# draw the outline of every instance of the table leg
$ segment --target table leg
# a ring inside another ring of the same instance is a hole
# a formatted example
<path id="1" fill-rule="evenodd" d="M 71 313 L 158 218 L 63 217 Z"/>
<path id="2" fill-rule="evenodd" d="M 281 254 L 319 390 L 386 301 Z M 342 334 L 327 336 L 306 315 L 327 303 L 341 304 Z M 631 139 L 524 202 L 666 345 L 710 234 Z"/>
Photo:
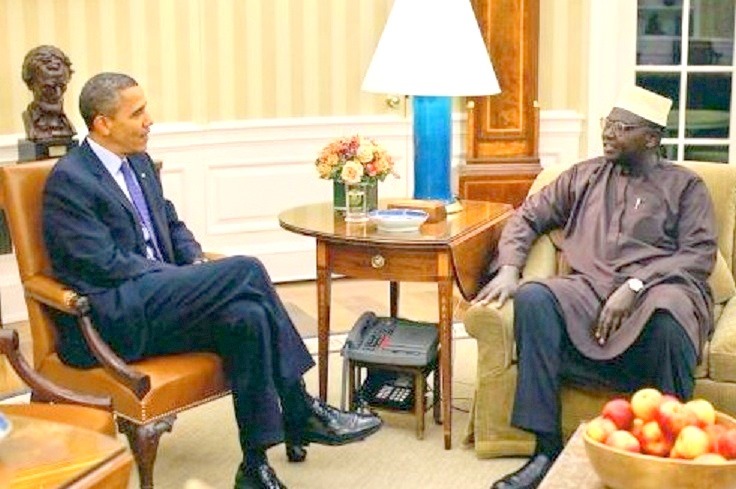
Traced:
<path id="1" fill-rule="evenodd" d="M 318 240 L 316 249 L 317 257 L 317 292 L 318 314 L 318 359 L 319 395 L 322 400 L 326 400 L 327 396 L 328 376 L 328 353 L 330 325 L 331 281 L 331 271 L 328 246 L 325 242 Z"/>
<path id="2" fill-rule="evenodd" d="M 449 253 L 439 256 L 439 271 L 438 290 L 439 312 L 440 376 L 442 385 L 441 394 L 444 441 L 445 449 L 451 449 L 452 443 L 451 437 L 452 415 L 451 411 L 452 395 L 452 327 L 453 307 L 452 303 L 453 283 L 452 271 Z"/>
<path id="3" fill-rule="evenodd" d="M 399 282 L 395 281 L 390 281 L 390 317 L 398 317 L 399 293 Z"/>
<path id="4" fill-rule="evenodd" d="M 416 435 L 419 440 L 422 440 L 424 435 L 425 425 L 424 423 L 425 407 L 426 379 L 425 374 L 422 370 L 417 370 L 414 374 L 415 395 L 414 404 L 415 402 Z"/>

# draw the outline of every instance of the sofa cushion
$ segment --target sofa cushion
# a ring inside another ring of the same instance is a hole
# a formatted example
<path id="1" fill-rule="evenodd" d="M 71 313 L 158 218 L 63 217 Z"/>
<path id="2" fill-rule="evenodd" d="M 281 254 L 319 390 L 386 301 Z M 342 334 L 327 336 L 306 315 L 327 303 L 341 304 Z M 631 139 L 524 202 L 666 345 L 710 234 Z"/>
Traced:
<path id="1" fill-rule="evenodd" d="M 717 261 L 708 281 L 712 289 L 715 304 L 723 304 L 736 294 L 736 284 L 733 275 L 720 251 L 717 254 Z"/>

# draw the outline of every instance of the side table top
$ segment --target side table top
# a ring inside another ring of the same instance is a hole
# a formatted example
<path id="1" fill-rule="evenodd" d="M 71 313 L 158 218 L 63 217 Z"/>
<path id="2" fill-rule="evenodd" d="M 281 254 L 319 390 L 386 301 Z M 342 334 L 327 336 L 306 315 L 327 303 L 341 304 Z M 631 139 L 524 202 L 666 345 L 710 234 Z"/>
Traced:
<path id="1" fill-rule="evenodd" d="M 34 488 L 39 487 L 56 487 L 79 478 L 120 454 L 125 453 L 126 447 L 115 438 L 90 430 L 63 423 L 15 415 L 7 415 L 13 426 L 12 432 L 0 444 L 0 487 Z"/>
<path id="2" fill-rule="evenodd" d="M 457 213 L 448 215 L 447 219 L 434 223 L 424 223 L 417 232 L 389 232 L 379 231 L 374 223 L 346 223 L 343 216 L 333 210 L 333 205 L 329 202 L 299 206 L 281 212 L 278 217 L 280 225 L 285 229 L 302 235 L 311 236 L 329 241 L 343 242 L 390 243 L 397 245 L 417 246 L 448 245 L 454 240 L 510 213 L 513 208 L 507 204 L 466 200 L 462 202 L 463 210 Z M 384 209 L 390 200 L 380 201 L 379 207 Z"/>
<path id="3" fill-rule="evenodd" d="M 480 288 L 497 242 L 506 220 L 512 215 L 513 209 L 510 204 L 466 200 L 462 202 L 462 211 L 448 215 L 446 219 L 435 223 L 424 223 L 417 232 L 380 232 L 374 223 L 345 223 L 343 215 L 334 212 L 332 203 L 309 204 L 286 210 L 279 214 L 279 222 L 282 228 L 295 233 L 316 238 L 329 245 L 354 247 L 361 246 L 397 250 L 409 250 L 413 252 L 450 253 L 457 285 L 465 300 L 471 300 Z M 382 201 L 380 207 L 384 208 L 388 201 Z"/>
<path id="4" fill-rule="evenodd" d="M 569 440 L 564 449 L 537 489 L 605 489 L 604 485 L 592 467 L 586 453 L 582 435 L 585 424 L 581 424 Z"/>

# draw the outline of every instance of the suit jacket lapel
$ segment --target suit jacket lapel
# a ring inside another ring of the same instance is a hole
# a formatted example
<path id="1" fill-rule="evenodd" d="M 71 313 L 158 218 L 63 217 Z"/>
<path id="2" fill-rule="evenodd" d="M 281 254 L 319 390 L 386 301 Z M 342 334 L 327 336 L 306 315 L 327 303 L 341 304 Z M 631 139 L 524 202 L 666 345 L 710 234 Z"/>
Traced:
<path id="1" fill-rule="evenodd" d="M 110 195 L 114 199 L 120 203 L 129 213 L 136 226 L 137 231 L 140 235 L 141 242 L 143 237 L 138 218 L 137 213 L 133 205 L 93 151 L 86 140 L 81 146 L 85 158 L 88 164 L 83 166 L 96 175 L 102 186 Z"/>

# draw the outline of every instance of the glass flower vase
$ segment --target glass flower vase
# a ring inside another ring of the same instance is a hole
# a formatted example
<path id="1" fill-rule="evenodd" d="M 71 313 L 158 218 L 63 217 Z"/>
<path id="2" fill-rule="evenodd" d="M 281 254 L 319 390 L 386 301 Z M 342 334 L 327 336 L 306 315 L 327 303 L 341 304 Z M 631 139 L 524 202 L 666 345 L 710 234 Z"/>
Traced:
<path id="1" fill-rule="evenodd" d="M 353 184 L 345 183 L 345 222 L 366 222 L 368 219 L 368 192 L 367 185 L 363 183 Z"/>
<path id="2" fill-rule="evenodd" d="M 341 182 L 333 181 L 333 206 L 334 210 L 341 213 L 345 213 L 346 209 L 346 200 L 345 196 L 346 184 Z M 367 211 L 369 212 L 378 208 L 378 187 L 377 183 L 360 183 L 366 186 L 366 199 Z"/>

